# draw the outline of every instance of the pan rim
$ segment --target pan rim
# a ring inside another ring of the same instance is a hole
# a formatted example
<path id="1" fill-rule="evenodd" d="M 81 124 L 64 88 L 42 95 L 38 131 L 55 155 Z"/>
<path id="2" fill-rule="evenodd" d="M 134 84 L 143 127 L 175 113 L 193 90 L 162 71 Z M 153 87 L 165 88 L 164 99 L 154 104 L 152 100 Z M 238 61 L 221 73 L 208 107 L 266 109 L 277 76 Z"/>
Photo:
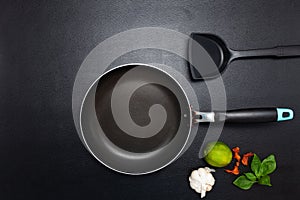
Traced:
<path id="1" fill-rule="evenodd" d="M 191 105 L 190 101 L 184 89 L 178 81 L 170 74 L 164 70 L 151 64 L 139 63 L 127 63 L 125 64 L 119 65 L 110 69 L 106 71 L 98 77 L 93 82 L 89 87 L 85 93 L 83 100 L 81 102 L 79 117 L 79 122 L 80 134 L 82 138 L 85 147 L 93 157 L 106 167 L 116 172 L 129 175 L 143 175 L 152 173 L 160 170 L 166 167 L 172 163 L 177 159 L 180 157 L 186 146 L 189 140 L 191 132 L 192 124 L 192 120 L 193 118 L 191 109 L 188 110 L 189 114 L 189 127 L 187 135 L 184 143 L 181 148 L 174 157 L 165 164 L 160 167 L 156 168 L 156 169 L 143 172 L 128 172 L 116 169 L 107 164 L 99 158 L 94 154 L 86 140 L 85 135 L 82 128 L 82 112 L 84 103 L 86 100 L 86 98 L 90 91 L 93 86 L 104 76 L 110 72 L 119 68 L 130 66 L 139 65 L 149 67 L 159 71 L 163 73 L 172 79 L 177 85 L 181 90 L 185 97 L 186 102 L 187 101 L 188 105 Z"/>

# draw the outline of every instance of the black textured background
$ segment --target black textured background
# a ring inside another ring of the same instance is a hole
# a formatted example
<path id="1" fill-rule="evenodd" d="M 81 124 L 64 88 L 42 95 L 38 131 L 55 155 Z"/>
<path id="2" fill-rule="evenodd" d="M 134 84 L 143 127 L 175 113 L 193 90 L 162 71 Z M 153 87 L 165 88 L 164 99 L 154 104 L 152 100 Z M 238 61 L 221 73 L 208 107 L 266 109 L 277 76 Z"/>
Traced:
<path id="1" fill-rule="evenodd" d="M 194 0 L 162 1 L 58 1 L 10 1 L 1 0 L 0 5 L 0 199 L 8 200 L 21 199 L 199 199 L 198 195 L 189 188 L 187 178 L 192 169 L 206 164 L 201 160 L 196 158 L 203 136 L 199 134 L 190 149 L 177 161 L 165 169 L 153 174 L 142 176 L 127 176 L 116 173 L 99 164 L 84 148 L 79 139 L 73 124 L 71 105 L 71 98 L 73 82 L 82 61 L 96 45 L 113 34 L 133 28 L 148 26 L 158 26 L 172 29 L 188 34 L 194 31 L 214 33 L 222 37 L 231 48 L 242 49 L 296 44 L 300 44 L 300 1 L 295 0 L 251 1 L 207 1 Z M 263 158 L 273 152 L 277 157 L 278 169 L 271 176 L 273 187 L 254 186 L 250 191 L 242 191 L 230 184 L 235 178 L 219 169 L 215 176 L 217 181 L 213 191 L 208 193 L 206 199 L 296 199 L 300 192 L 300 157 L 299 143 L 300 137 L 299 129 L 300 97 L 300 58 L 284 60 L 266 60 L 236 61 L 231 64 L 223 76 L 227 94 L 229 109 L 260 106 L 288 106 L 294 108 L 296 115 L 294 121 L 277 124 L 239 125 L 226 125 L 220 139 L 231 146 L 239 146 L 243 152 L 253 151 Z M 163 54 L 150 54 L 146 57 L 150 61 L 158 60 L 182 70 L 187 76 L 187 68 L 179 61 Z M 203 109 L 209 109 L 210 101 L 204 83 L 195 83 L 197 94 L 201 99 L 200 104 Z M 206 131 L 204 127 L 200 127 L 200 133 Z"/>

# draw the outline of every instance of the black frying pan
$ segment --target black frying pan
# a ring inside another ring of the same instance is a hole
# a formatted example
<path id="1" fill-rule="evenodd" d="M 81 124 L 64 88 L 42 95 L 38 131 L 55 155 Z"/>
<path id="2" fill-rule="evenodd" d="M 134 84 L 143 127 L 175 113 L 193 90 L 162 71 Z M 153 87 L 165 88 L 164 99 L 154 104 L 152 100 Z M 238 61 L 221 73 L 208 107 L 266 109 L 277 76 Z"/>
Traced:
<path id="1" fill-rule="evenodd" d="M 201 59 L 198 54 L 199 50 L 196 50 L 200 47 L 194 43 L 196 42 L 199 43 L 208 53 L 211 57 L 217 66 L 217 68 L 213 68 L 206 70 L 205 74 L 201 74 L 192 66 L 190 66 L 191 75 L 194 80 L 212 79 L 218 77 L 225 69 L 229 63 L 236 59 L 259 58 L 265 58 L 270 57 L 277 58 L 296 57 L 300 57 L 300 45 L 286 46 L 279 46 L 271 48 L 260 49 L 242 50 L 233 50 L 227 47 L 224 41 L 216 35 L 210 34 L 192 33 L 191 38 L 189 42 L 189 55 L 188 55 L 190 63 L 193 63 L 201 66 Z M 202 66 L 203 67 L 207 66 Z"/>
<path id="2" fill-rule="evenodd" d="M 143 64 L 126 64 L 115 68 L 108 71 L 102 75 L 90 86 L 83 100 L 80 112 L 80 137 L 85 146 L 94 157 L 106 166 L 116 171 L 127 174 L 136 175 L 144 174 L 156 171 L 168 165 L 181 156 L 191 143 L 197 131 L 195 128 L 199 122 L 240 122 L 244 123 L 255 122 L 273 122 L 293 119 L 293 110 L 285 108 L 260 108 L 235 110 L 224 112 L 201 112 L 192 109 L 197 109 L 197 98 L 187 79 L 174 69 L 167 67 L 160 67 Z"/>

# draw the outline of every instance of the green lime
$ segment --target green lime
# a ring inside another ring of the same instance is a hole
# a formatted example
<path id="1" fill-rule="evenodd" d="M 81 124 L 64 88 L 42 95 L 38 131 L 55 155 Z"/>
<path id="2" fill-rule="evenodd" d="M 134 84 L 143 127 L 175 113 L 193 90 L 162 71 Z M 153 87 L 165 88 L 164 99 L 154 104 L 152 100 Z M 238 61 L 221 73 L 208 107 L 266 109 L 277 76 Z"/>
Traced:
<path id="1" fill-rule="evenodd" d="M 226 166 L 231 162 L 232 158 L 232 152 L 230 148 L 225 144 L 223 142 L 219 142 L 219 141 L 217 142 L 212 142 L 208 143 L 204 151 L 205 158 L 204 156 L 204 158 L 207 163 L 212 166 L 217 167 L 222 167 Z"/>

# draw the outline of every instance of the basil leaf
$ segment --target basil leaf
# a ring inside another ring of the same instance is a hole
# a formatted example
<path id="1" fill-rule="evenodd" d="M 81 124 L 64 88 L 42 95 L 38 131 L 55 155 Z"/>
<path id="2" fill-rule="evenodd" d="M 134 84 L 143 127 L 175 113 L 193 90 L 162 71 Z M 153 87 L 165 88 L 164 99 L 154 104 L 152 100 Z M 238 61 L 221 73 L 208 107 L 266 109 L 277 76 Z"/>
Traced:
<path id="1" fill-rule="evenodd" d="M 264 176 L 262 176 L 258 181 L 259 184 L 263 185 L 272 186 L 270 182 L 270 176 L 266 175 Z"/>
<path id="2" fill-rule="evenodd" d="M 261 162 L 259 158 L 256 154 L 254 154 L 251 164 L 251 169 L 258 178 L 260 176 L 259 171 L 261 164 Z"/>
<path id="3" fill-rule="evenodd" d="M 262 161 L 259 171 L 259 175 L 262 176 L 268 175 L 269 174 L 275 171 L 276 167 L 275 155 L 271 155 L 269 156 Z"/>
<path id="4" fill-rule="evenodd" d="M 246 175 L 245 176 L 251 181 L 256 181 L 256 177 L 253 173 L 249 172 L 244 174 Z"/>
<path id="5" fill-rule="evenodd" d="M 248 180 L 246 177 L 247 176 L 241 175 L 243 176 L 239 176 L 233 183 L 235 185 L 240 188 L 244 190 L 246 190 L 250 189 L 255 182 L 255 181 Z"/>

